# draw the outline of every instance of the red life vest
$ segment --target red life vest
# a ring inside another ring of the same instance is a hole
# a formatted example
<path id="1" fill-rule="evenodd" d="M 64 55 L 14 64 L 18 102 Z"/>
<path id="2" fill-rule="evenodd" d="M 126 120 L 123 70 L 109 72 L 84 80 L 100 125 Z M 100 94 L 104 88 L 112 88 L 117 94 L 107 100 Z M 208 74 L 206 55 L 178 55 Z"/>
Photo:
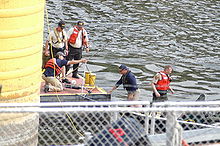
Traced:
<path id="1" fill-rule="evenodd" d="M 45 68 L 49 68 L 47 67 L 54 69 L 55 70 L 55 74 L 56 76 L 60 74 L 61 72 L 61 68 L 57 65 L 56 60 L 57 59 L 53 58 L 51 59 L 46 63 Z"/>
<path id="2" fill-rule="evenodd" d="M 159 90 L 166 90 L 170 89 L 169 85 L 171 81 L 171 78 L 163 71 L 158 72 L 161 74 L 162 78 L 162 79 L 157 82 L 156 85 L 156 89 Z"/>
<path id="3" fill-rule="evenodd" d="M 80 31 L 78 30 L 76 26 L 74 26 L 73 32 L 70 36 L 69 41 L 69 43 L 74 44 L 75 44 L 75 43 Z M 82 30 L 82 45 L 86 45 L 86 41 L 85 37 L 86 37 L 84 33 L 84 27 Z"/>

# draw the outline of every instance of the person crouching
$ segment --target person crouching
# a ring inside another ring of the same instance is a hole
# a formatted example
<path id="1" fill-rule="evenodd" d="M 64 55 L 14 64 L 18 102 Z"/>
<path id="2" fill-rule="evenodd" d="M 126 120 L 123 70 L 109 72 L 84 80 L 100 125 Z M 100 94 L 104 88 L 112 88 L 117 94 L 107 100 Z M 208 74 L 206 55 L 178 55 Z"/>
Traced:
<path id="1" fill-rule="evenodd" d="M 65 67 L 66 65 L 82 63 L 86 63 L 87 61 L 86 59 L 76 60 L 68 61 L 63 57 L 65 57 L 64 53 L 60 52 L 59 51 L 56 55 L 56 58 L 53 58 L 48 61 L 45 66 L 45 70 L 43 74 L 42 73 L 42 78 L 45 82 L 44 92 L 46 93 L 49 92 L 59 92 L 63 90 L 63 86 L 62 83 L 57 77 L 60 73 L 62 74 L 62 78 L 65 78 Z"/>

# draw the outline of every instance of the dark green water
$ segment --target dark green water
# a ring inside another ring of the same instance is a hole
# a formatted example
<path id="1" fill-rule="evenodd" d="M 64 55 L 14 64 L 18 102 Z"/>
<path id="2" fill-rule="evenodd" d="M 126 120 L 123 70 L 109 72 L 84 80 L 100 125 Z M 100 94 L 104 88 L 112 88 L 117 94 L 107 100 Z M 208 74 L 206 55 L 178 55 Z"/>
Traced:
<path id="1" fill-rule="evenodd" d="M 48 0 L 47 5 L 50 27 L 54 27 L 61 18 L 66 21 L 68 27 L 80 20 L 86 21 L 86 28 L 89 33 L 90 39 L 90 46 L 91 50 L 90 54 L 84 53 L 84 57 L 90 59 L 88 66 L 90 70 L 97 74 L 96 84 L 104 89 L 109 90 L 120 77 L 117 71 L 117 65 L 126 64 L 137 77 L 141 92 L 140 100 L 151 100 L 151 88 L 149 85 L 150 81 L 155 73 L 161 70 L 164 65 L 173 65 L 174 71 L 172 75 L 174 79 L 171 85 L 176 92 L 174 95 L 169 94 L 169 99 L 177 101 L 183 100 L 185 101 L 194 100 L 202 93 L 206 94 L 207 100 L 216 100 L 220 99 L 220 13 L 220 1 L 212 0 L 184 0 L 180 1 L 172 0 L 122 0 L 124 1 L 114 0 L 107 1 L 101 0 L 70 0 L 66 1 L 54 0 Z M 113 93 L 113 100 L 126 100 L 126 92 L 122 87 Z M 45 39 L 48 33 L 47 27 L 47 23 L 45 20 Z"/>

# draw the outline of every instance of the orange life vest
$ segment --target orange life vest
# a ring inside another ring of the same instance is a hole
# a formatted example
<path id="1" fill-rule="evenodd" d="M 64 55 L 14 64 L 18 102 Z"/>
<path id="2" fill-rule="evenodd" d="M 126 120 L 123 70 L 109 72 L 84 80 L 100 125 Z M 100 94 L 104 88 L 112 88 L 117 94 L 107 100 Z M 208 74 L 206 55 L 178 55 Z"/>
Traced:
<path id="1" fill-rule="evenodd" d="M 61 68 L 57 65 L 56 60 L 57 59 L 53 58 L 51 59 L 46 63 L 45 68 L 49 68 L 47 67 L 54 69 L 55 70 L 55 74 L 56 76 L 60 74 L 61 72 Z"/>
<path id="2" fill-rule="evenodd" d="M 162 79 L 157 82 L 156 85 L 156 89 L 159 90 L 168 90 L 170 88 L 169 85 L 171 81 L 171 78 L 163 71 L 158 72 L 161 74 L 162 78 Z"/>
<path id="3" fill-rule="evenodd" d="M 75 43 L 80 31 L 78 30 L 76 26 L 74 26 L 73 32 L 70 36 L 69 41 L 69 43 L 74 44 L 75 44 Z M 82 45 L 86 45 L 86 41 L 85 37 L 86 37 L 84 33 L 84 27 L 82 30 Z"/>

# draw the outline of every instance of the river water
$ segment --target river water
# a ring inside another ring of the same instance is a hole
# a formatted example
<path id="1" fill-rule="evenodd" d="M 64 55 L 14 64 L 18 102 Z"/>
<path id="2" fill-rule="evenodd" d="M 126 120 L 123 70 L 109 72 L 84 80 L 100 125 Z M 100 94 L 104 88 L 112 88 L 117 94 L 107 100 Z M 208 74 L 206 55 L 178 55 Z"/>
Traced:
<path id="1" fill-rule="evenodd" d="M 141 92 L 140 99 L 152 101 L 152 90 L 149 84 L 154 74 L 162 69 L 166 65 L 172 65 L 175 71 L 172 73 L 173 81 L 171 84 L 176 94 L 169 94 L 169 100 L 176 101 L 190 101 L 194 100 L 203 92 L 206 96 L 207 100 L 219 100 L 220 98 L 220 11 L 220 1 L 214 0 L 182 0 L 180 1 L 174 0 L 110 0 L 106 1 L 102 0 L 48 0 L 46 6 L 48 13 L 48 22 L 45 14 L 45 21 L 44 42 L 48 34 L 48 23 L 51 30 L 62 18 L 67 24 L 68 29 L 79 20 L 86 21 L 86 28 L 89 33 L 91 52 L 82 54 L 85 58 L 89 59 L 88 66 L 89 70 L 96 74 L 96 84 L 106 90 L 110 90 L 111 88 L 120 77 L 118 70 L 118 65 L 123 64 L 127 65 L 136 76 Z M 113 100 L 126 100 L 126 91 L 120 86 L 112 95 Z"/>

